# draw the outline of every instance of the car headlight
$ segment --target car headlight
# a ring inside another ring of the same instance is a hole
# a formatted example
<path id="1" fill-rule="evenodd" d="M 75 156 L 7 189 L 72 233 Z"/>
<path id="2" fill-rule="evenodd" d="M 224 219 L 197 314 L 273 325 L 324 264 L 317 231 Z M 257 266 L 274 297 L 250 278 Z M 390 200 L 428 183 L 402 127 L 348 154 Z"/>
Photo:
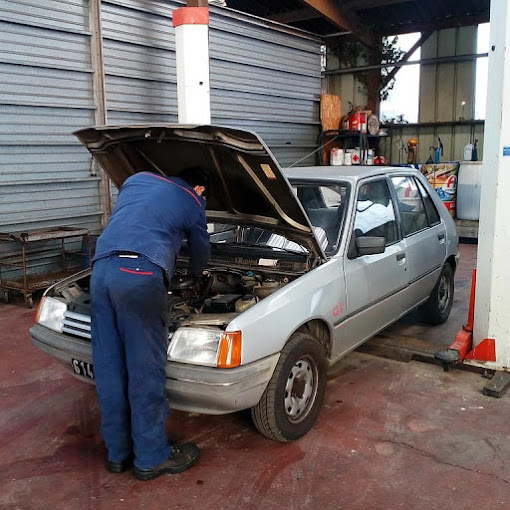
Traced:
<path id="1" fill-rule="evenodd" d="M 172 361 L 222 368 L 232 368 L 241 365 L 242 337 L 241 331 L 231 332 L 224 332 L 220 330 L 201 328 L 182 327 L 178 329 L 173 335 L 167 351 L 168 359 Z"/>
<path id="2" fill-rule="evenodd" d="M 64 315 L 67 310 L 67 304 L 59 300 L 49 297 L 43 297 L 39 306 L 36 318 L 36 322 L 43 326 L 58 332 L 62 332 L 62 330 Z"/>

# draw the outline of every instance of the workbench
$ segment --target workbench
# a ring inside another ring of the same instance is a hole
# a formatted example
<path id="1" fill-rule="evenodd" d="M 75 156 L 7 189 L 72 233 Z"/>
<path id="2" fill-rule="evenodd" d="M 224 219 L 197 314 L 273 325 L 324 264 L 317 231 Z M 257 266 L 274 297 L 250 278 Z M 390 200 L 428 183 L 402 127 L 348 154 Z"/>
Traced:
<path id="1" fill-rule="evenodd" d="M 0 255 L 0 288 L 4 302 L 8 304 L 10 297 L 10 291 L 17 291 L 23 294 L 27 306 L 31 308 L 33 304 L 32 293 L 37 290 L 46 288 L 60 280 L 77 272 L 83 257 L 87 257 L 87 266 L 90 262 L 90 234 L 89 229 L 69 227 L 58 227 L 51 229 L 35 230 L 23 232 L 0 233 L 0 248 L 4 247 L 9 252 L 5 255 Z M 56 258 L 59 263 L 47 270 L 39 271 L 36 266 L 31 266 L 31 262 L 46 256 Z M 72 242 L 75 244 L 81 241 L 79 249 L 69 249 L 68 245 Z"/>

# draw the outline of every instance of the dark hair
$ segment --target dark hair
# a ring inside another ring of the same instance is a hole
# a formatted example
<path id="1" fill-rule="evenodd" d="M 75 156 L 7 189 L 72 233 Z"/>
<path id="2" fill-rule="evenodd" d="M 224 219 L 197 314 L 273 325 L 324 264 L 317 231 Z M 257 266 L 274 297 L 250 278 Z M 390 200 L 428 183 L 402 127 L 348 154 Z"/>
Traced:
<path id="1" fill-rule="evenodd" d="M 188 183 L 192 187 L 199 186 L 203 186 L 207 188 L 209 184 L 209 179 L 208 172 L 199 167 L 192 167 L 194 168 L 189 168 L 182 171 L 177 176 L 182 179 Z"/>

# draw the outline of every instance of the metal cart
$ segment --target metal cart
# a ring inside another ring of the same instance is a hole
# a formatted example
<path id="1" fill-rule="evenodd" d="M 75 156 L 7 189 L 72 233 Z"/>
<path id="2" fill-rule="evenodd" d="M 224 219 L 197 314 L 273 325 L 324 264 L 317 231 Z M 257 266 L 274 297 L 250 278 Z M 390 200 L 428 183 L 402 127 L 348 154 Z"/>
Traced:
<path id="1" fill-rule="evenodd" d="M 13 249 L 5 256 L 0 255 L 0 287 L 4 302 L 9 303 L 10 291 L 14 290 L 23 293 L 26 305 L 31 308 L 33 304 L 32 292 L 45 288 L 60 280 L 77 272 L 79 266 L 76 262 L 72 265 L 70 258 L 74 256 L 88 257 L 88 263 L 90 263 L 91 251 L 90 234 L 89 229 L 69 227 L 59 227 L 52 229 L 36 230 L 24 232 L 0 233 L 0 244 L 12 245 Z M 46 255 L 55 255 L 60 259 L 58 268 L 41 273 L 30 268 L 30 260 Z M 68 249 L 65 242 L 72 240 L 76 241 L 81 237 L 81 248 L 77 250 Z M 6 270 L 9 270 L 9 275 L 5 275 Z M 53 239 L 57 243 L 50 243 Z"/>

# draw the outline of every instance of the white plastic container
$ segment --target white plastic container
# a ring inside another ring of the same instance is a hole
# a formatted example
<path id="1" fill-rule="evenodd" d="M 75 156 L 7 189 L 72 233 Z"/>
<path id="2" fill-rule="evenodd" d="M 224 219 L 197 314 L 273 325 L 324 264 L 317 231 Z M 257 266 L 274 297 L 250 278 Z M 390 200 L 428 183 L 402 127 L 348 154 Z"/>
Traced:
<path id="1" fill-rule="evenodd" d="M 340 148 L 332 148 L 330 152 L 330 165 L 336 166 L 337 165 L 343 165 L 344 163 L 344 150 Z"/>
<path id="2" fill-rule="evenodd" d="M 347 150 L 344 155 L 344 165 L 351 166 L 352 164 L 352 152 L 349 150 Z"/>
<path id="3" fill-rule="evenodd" d="M 471 144 L 467 144 L 464 148 L 464 161 L 471 161 L 472 159 L 473 148 L 474 148 L 473 144 L 469 143 Z"/>
<path id="4" fill-rule="evenodd" d="M 482 177 L 482 162 L 462 162 L 459 167 L 456 212 L 457 218 L 463 220 L 479 220 L 480 210 L 480 201 Z"/>
<path id="5" fill-rule="evenodd" d="M 366 152 L 366 164 L 369 165 L 373 165 L 374 163 L 374 150 L 372 149 L 368 149 Z"/>

